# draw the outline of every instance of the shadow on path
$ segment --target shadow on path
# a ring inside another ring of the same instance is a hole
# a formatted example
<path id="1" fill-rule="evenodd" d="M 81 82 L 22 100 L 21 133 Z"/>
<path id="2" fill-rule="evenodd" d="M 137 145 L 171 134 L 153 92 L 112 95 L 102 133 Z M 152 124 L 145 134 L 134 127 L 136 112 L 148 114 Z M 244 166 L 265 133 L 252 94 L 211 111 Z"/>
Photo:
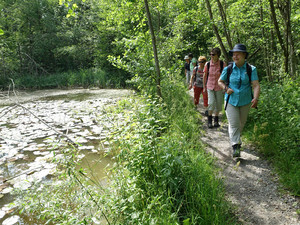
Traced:
<path id="1" fill-rule="evenodd" d="M 212 154 L 217 160 L 216 165 L 221 168 L 221 176 L 225 185 L 227 199 L 237 207 L 236 214 L 242 224 L 253 225 L 299 225 L 300 221 L 296 211 L 300 207 L 300 203 L 298 199 L 283 192 L 283 189 L 278 182 L 278 179 L 271 166 L 268 162 L 260 158 L 260 155 L 250 146 L 244 146 L 240 158 L 232 158 L 232 151 L 228 137 L 227 124 L 221 122 L 221 128 L 207 129 L 207 118 L 203 116 L 202 121 L 202 125 L 205 132 L 201 138 L 206 145 L 206 151 Z M 204 116 L 204 109 L 200 100 L 200 105 L 197 110 Z M 225 115 L 221 115 L 221 119 L 224 118 Z M 190 90 L 190 95 L 194 95 Z"/>

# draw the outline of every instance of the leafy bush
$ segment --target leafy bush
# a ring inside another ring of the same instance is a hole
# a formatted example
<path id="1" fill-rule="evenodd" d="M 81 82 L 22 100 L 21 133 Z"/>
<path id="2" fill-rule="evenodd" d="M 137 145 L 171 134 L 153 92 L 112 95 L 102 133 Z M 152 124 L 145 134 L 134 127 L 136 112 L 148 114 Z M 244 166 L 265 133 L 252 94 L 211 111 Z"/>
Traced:
<path id="1" fill-rule="evenodd" d="M 250 123 L 248 123 L 249 132 L 247 134 L 251 141 L 255 143 L 262 153 L 267 157 L 271 159 L 278 171 L 281 178 L 281 181 L 297 195 L 300 195 L 300 179 L 300 160 L 299 142 L 300 132 L 300 99 L 299 94 L 300 92 L 299 79 L 297 80 L 284 80 L 282 84 L 276 83 L 262 83 L 261 86 L 262 91 L 261 92 L 260 102 L 258 111 L 252 111 L 249 116 Z"/>
<path id="2" fill-rule="evenodd" d="M 148 96 L 141 101 L 132 101 L 120 104 L 124 110 L 133 106 L 134 110 L 129 112 L 131 116 L 125 116 L 124 127 L 119 124 L 114 135 L 120 151 L 117 157 L 119 162 L 114 169 L 114 184 L 107 197 L 111 212 L 110 217 L 119 224 L 235 224 L 230 217 L 229 207 L 224 198 L 224 192 L 221 181 L 217 179 L 212 160 L 204 155 L 203 146 L 199 139 L 201 132 L 197 123 L 199 114 L 193 109 L 193 105 L 182 86 L 173 85 L 169 83 L 169 88 L 164 97 L 164 101 Z M 176 92 L 176 97 L 171 94 Z"/>
<path id="3" fill-rule="evenodd" d="M 58 73 L 47 75 L 42 75 L 38 76 L 34 75 L 26 75 L 11 77 L 14 81 L 16 88 L 21 89 L 35 89 L 58 88 L 79 87 L 90 88 L 88 87 L 111 88 L 122 88 L 126 86 L 126 82 L 127 76 L 125 76 L 118 71 L 111 75 L 100 69 L 95 68 L 91 69 L 82 69 L 78 71 L 73 71 Z M 3 79 L 0 79 L 0 88 L 5 89 L 11 84 L 11 80 L 7 78 Z"/>

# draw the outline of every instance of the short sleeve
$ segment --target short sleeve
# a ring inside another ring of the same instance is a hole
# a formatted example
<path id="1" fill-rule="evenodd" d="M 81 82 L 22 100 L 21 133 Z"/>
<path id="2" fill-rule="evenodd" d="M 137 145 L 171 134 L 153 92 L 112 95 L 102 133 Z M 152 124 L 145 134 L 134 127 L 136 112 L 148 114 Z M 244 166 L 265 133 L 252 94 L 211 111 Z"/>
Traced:
<path id="1" fill-rule="evenodd" d="M 251 81 L 259 80 L 258 77 L 257 71 L 256 67 L 251 65 L 252 68 Z"/>
<path id="2" fill-rule="evenodd" d="M 225 67 L 222 72 L 220 76 L 220 80 L 225 81 L 227 80 L 227 68 L 229 67 Z"/>

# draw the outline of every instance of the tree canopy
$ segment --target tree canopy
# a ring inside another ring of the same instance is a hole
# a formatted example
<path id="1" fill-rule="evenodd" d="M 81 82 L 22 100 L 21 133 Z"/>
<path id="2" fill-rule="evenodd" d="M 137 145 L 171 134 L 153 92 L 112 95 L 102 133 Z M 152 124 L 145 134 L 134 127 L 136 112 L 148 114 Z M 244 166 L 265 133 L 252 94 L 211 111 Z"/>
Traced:
<path id="1" fill-rule="evenodd" d="M 111 71 L 116 68 L 130 73 L 137 86 L 152 89 L 157 83 L 156 73 L 152 41 L 148 20 L 145 8 L 145 1 L 137 0 L 113 0 L 109 1 L 101 0 L 30 0 L 26 1 L 16 0 L 9 0 L 0 2 L 0 69 L 2 78 L 8 77 L 15 73 L 21 76 L 25 74 L 48 75 L 54 72 L 96 67 Z M 223 60 L 230 61 L 227 52 L 237 43 L 245 43 L 250 53 L 249 61 L 257 66 L 261 78 L 276 82 L 284 77 L 296 78 L 299 74 L 299 1 L 283 0 L 262 0 L 258 1 L 250 0 L 214 1 L 194 0 L 190 1 L 180 0 L 169 1 L 159 0 L 148 1 L 150 15 L 152 19 L 153 33 L 156 40 L 157 54 L 163 80 L 174 69 L 182 70 L 183 56 L 191 52 L 197 57 L 201 55 L 207 56 L 211 47 L 221 47 Z"/>

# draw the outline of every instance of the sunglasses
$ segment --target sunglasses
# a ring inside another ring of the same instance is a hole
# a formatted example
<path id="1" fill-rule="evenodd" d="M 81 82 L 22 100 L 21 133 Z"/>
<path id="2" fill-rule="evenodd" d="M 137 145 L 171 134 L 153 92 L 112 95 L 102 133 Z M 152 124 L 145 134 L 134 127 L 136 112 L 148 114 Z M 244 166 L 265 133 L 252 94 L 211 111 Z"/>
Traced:
<path id="1" fill-rule="evenodd" d="M 217 54 L 210 54 L 210 56 L 215 56 Z"/>
<path id="2" fill-rule="evenodd" d="M 199 63 L 205 63 L 205 61 L 199 61 Z"/>

